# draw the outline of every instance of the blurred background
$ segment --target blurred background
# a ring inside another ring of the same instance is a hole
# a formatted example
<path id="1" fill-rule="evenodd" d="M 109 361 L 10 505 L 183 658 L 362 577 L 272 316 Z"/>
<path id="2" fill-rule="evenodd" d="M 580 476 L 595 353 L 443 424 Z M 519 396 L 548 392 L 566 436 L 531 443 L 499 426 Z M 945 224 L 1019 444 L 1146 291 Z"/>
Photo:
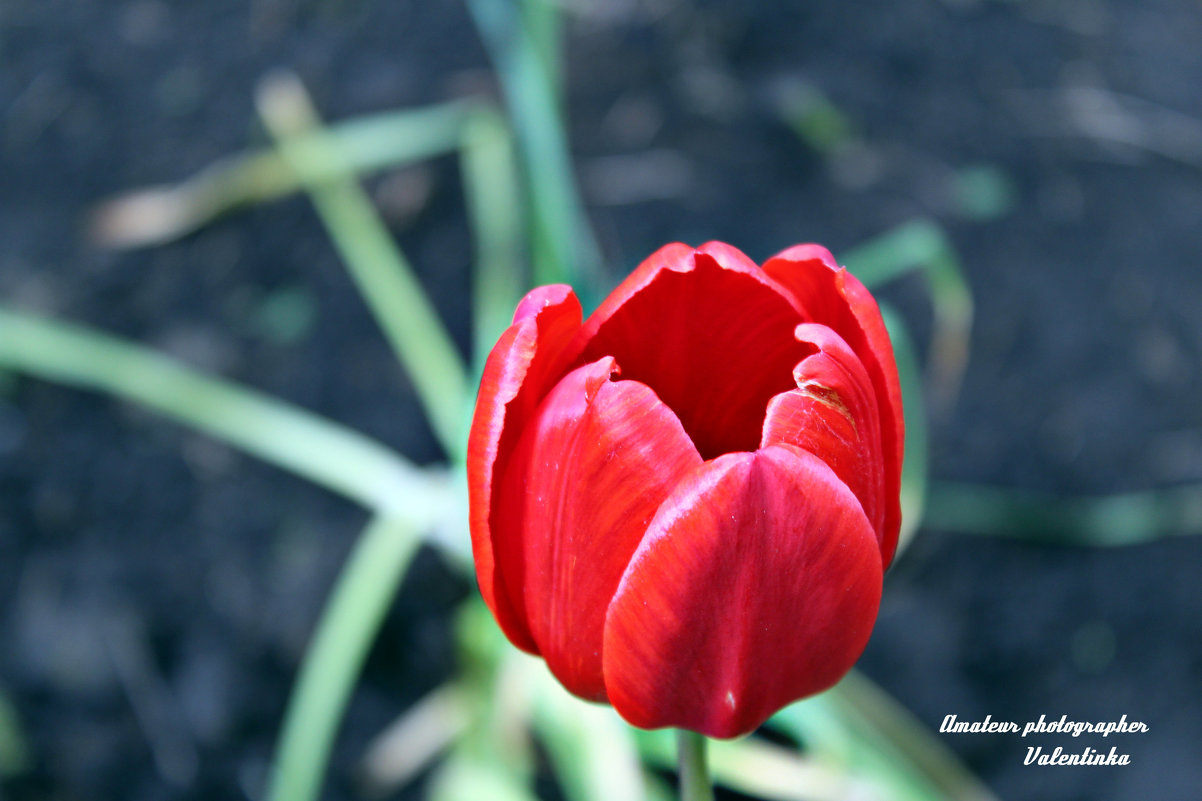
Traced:
<path id="1" fill-rule="evenodd" d="M 603 291 L 665 241 L 727 240 L 759 261 L 796 242 L 821 241 L 838 256 L 916 223 L 939 257 L 959 264 L 975 307 L 964 372 L 928 385 L 930 494 L 926 521 L 886 579 L 882 614 L 860 668 L 930 730 L 951 713 L 965 719 L 1144 720 L 1150 732 L 1105 739 L 937 735 L 1000 798 L 1127 799 L 1195 797 L 1202 784 L 1202 541 L 1198 534 L 1202 462 L 1202 7 L 1194 0 L 924 0 L 844 3 L 651 0 L 565 0 L 552 14 L 551 89 L 559 99 L 573 171 L 597 244 L 593 285 Z M 540 122 L 504 84 L 506 56 L 480 37 L 489 3 L 356 0 L 172 3 L 153 0 L 1 0 L 0 5 L 0 303 L 4 309 L 91 325 L 347 424 L 425 466 L 447 458 L 416 394 L 304 194 L 242 205 L 134 248 L 101 204 L 127 190 L 180 183 L 229 155 L 272 145 L 256 107 L 256 86 L 275 69 L 295 72 L 328 122 L 470 98 L 507 110 L 529 162 Z M 142 407 L 0 366 L 0 793 L 2 798 L 262 798 L 291 686 L 327 596 L 367 517 L 358 505 Z M 475 583 L 436 548 L 422 547 L 387 612 L 335 742 L 325 798 L 370 798 L 360 779 L 364 754 L 392 721 L 462 668 L 452 622 Z M 472 349 L 474 230 L 460 160 L 452 153 L 365 170 L 364 188 L 465 355 Z M 921 272 L 901 272 L 878 291 L 900 311 L 922 355 L 938 337 L 936 310 Z M 1117 748 L 1133 762 L 1124 768 L 1023 766 L 1027 745 Z M 386 797 L 424 798 L 431 770 L 425 766 Z M 536 755 L 532 794 L 565 797 Z M 590 247 L 583 231 L 573 240 L 587 269 Z M 143 208 L 135 220 L 171 227 Z"/>

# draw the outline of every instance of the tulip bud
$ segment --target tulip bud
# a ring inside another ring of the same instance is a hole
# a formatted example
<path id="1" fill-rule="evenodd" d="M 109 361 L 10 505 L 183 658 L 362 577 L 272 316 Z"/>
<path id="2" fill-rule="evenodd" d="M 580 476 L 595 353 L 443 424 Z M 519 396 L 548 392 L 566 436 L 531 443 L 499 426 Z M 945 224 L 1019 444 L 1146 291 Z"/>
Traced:
<path id="1" fill-rule="evenodd" d="M 899 493 L 904 431 L 897 368 L 877 304 L 867 290 L 819 245 L 798 245 L 758 266 L 736 249 L 714 241 L 698 248 L 669 244 L 644 261 L 586 320 L 569 286 L 541 286 L 527 295 L 487 360 L 471 431 L 468 460 L 473 551 L 482 595 L 512 643 L 543 658 L 564 687 L 582 698 L 611 704 L 629 723 L 646 728 L 673 726 L 720 738 L 747 734 L 784 705 L 832 686 L 850 669 L 868 640 L 879 606 L 882 576 L 892 559 L 900 526 Z"/>

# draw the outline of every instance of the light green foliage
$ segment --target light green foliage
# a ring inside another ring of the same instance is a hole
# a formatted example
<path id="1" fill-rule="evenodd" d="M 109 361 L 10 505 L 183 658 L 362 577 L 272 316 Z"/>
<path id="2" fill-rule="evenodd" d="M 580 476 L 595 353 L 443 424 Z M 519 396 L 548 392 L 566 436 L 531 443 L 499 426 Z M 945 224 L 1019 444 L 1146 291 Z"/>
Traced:
<path id="1" fill-rule="evenodd" d="M 16 711 L 6 696 L 0 691 L 0 779 L 16 776 L 26 771 L 30 765 L 30 755 L 21 724 Z"/>
<path id="2" fill-rule="evenodd" d="M 979 222 L 986 222 L 1005 216 L 1014 208 L 1018 201 L 1018 191 L 1011 177 L 999 167 L 992 165 L 974 165 L 957 170 L 953 184 L 953 200 L 956 211 L 964 218 Z"/>
<path id="3" fill-rule="evenodd" d="M 460 410 L 467 404 L 470 390 L 466 366 L 408 262 L 395 243 L 361 186 L 355 181 L 331 138 L 321 132 L 319 118 L 298 78 L 279 73 L 263 82 L 258 95 L 258 109 L 263 121 L 277 141 L 282 155 L 309 193 L 321 219 L 366 302 L 407 373 L 421 401 L 431 425 L 448 454 L 459 456 L 464 448 Z"/>
<path id="4" fill-rule="evenodd" d="M 398 519 L 381 517 L 373 520 L 362 533 L 327 602 L 295 684 L 283 724 L 277 756 L 267 796 L 270 801 L 308 801 L 319 797 L 336 731 L 369 649 L 420 542 L 416 528 Z"/>

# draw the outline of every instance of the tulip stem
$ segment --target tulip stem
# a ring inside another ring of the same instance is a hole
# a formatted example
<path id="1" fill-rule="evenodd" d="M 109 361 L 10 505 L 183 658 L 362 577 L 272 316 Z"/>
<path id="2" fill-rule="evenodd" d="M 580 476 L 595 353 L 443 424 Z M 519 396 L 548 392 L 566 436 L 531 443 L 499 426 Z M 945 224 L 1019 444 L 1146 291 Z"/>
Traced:
<path id="1" fill-rule="evenodd" d="M 679 784 L 679 796 L 682 801 L 713 801 L 713 792 L 709 776 L 706 758 L 707 741 L 704 735 L 684 730 L 677 730 L 677 737 Z"/>

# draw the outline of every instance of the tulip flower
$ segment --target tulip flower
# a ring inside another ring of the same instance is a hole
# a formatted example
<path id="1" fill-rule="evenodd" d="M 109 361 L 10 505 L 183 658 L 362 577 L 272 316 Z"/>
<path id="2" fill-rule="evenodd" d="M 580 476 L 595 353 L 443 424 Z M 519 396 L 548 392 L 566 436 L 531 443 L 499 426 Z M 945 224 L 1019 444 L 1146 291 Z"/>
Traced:
<path id="1" fill-rule="evenodd" d="M 720 738 L 748 733 L 783 706 L 832 686 L 850 669 L 868 640 L 879 606 L 883 572 L 893 557 L 900 524 L 899 488 L 903 446 L 903 418 L 896 364 L 876 302 L 860 282 L 817 245 L 798 245 L 758 266 L 734 247 L 713 241 L 699 248 L 669 244 L 644 261 L 585 321 L 573 290 L 563 285 L 539 287 L 524 298 L 486 363 L 469 441 L 470 524 L 480 592 L 512 643 L 542 658 L 565 688 L 584 699 L 610 703 L 631 724 L 645 728 L 673 726 Z"/>

